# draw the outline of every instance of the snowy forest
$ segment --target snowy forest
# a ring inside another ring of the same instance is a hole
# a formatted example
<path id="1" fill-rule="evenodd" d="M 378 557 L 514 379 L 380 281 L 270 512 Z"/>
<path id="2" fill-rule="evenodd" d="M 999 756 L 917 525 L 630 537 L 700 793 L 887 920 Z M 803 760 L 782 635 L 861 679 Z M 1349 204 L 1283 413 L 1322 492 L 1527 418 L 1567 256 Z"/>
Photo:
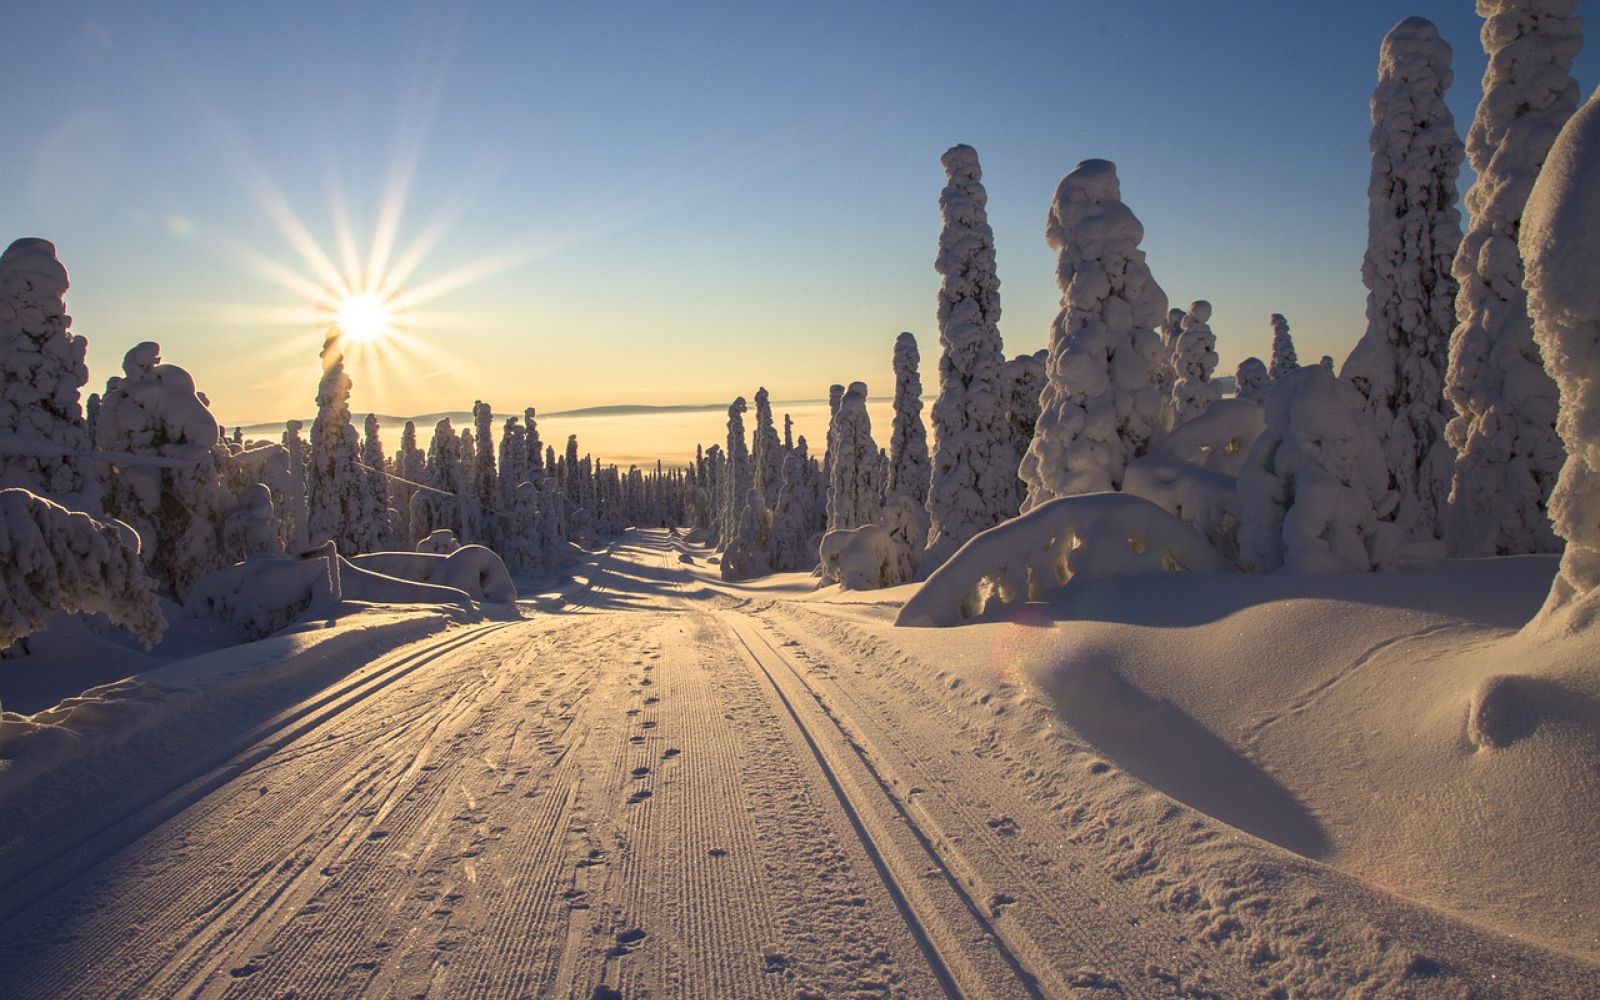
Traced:
<path id="1" fill-rule="evenodd" d="M 946 184 L 925 199 L 943 225 L 931 259 L 940 284 L 929 332 L 866 331 L 892 372 L 892 385 L 870 386 L 848 370 L 828 390 L 826 440 L 809 442 L 761 385 L 727 404 L 725 438 L 697 442 L 692 462 L 621 466 L 540 433 L 537 399 L 503 410 L 475 400 L 471 426 L 406 424 L 387 442 L 350 374 L 340 323 L 325 329 L 313 418 L 264 441 L 219 424 L 203 386 L 153 341 L 128 346 L 119 373 L 94 386 L 69 310 L 69 263 L 46 238 L 17 238 L 0 257 L 0 670 L 17 691 L 51 690 L 51 698 L 0 708 L 0 797 L 14 822 L 34 815 L 14 804 L 178 710 L 173 687 L 122 680 L 116 663 L 163 664 L 205 653 L 236 674 L 250 649 L 287 651 L 317 628 L 389 614 L 413 629 L 497 626 L 684 594 L 755 617 L 727 628 L 759 666 L 821 634 L 866 664 L 985 659 L 990 648 L 1035 650 L 1038 695 L 1095 753 L 1151 786 L 1298 859 L 1325 860 L 1362 881 L 1354 897 L 1321 890 L 1351 926 L 1370 886 L 1507 936 L 1482 953 L 1416 925 L 1323 948 L 1241 901 L 1275 879 L 1316 879 L 1285 862 L 1256 884 L 1249 862 L 1151 904 L 1194 919 L 1196 962 L 1181 995 L 1458 995 L 1534 995 L 1529 979 L 1484 986 L 1508 968 L 1575 996 L 1600 982 L 1600 864 L 1592 854 L 1600 799 L 1600 455 L 1600 92 L 1583 104 L 1571 69 L 1583 39 L 1573 0 L 1478 0 L 1489 70 L 1465 137 L 1448 107 L 1453 51 L 1430 20 L 1406 17 L 1383 37 L 1372 96 L 1366 255 L 1366 325 L 1343 360 L 1297 356 L 1289 315 L 1215 315 L 1203 287 L 1170 294 L 1115 163 L 1087 157 L 1066 170 L 1042 216 L 1061 300 L 1045 350 L 1008 357 L 1001 333 L 1001 281 L 978 150 L 956 143 L 939 157 Z M 1179 976 L 1063 964 L 1002 916 L 1024 890 L 978 892 L 988 869 L 952 864 L 945 931 L 896 867 L 944 869 L 920 855 L 960 846 L 930 833 L 901 862 L 872 819 L 851 819 L 931 973 L 899 963 L 889 995 L 976 996 L 952 944 L 972 920 L 1000 950 L 989 973 L 1031 984 L 1015 995 L 1068 996 Z M 1413 821 L 1371 757 L 1407 740 L 1407 712 L 1431 749 L 1410 780 L 1448 786 L 1459 768 L 1494 776 Z M 848 782 L 914 800 L 934 771 L 889 772 L 902 748 L 831 755 L 810 742 L 851 818 L 865 812 Z M 1358 666 L 1387 662 L 1389 681 L 1302 678 L 1272 645 L 1293 630 L 1360 646 Z M 1086 639 L 1038 653 L 1024 634 L 976 632 L 1077 616 L 1148 627 L 1109 668 Z M 842 959 L 813 969 L 792 950 L 752 946 L 750 960 L 803 996 L 826 996 L 870 974 Z M 646 935 L 606 925 L 593 997 L 618 997 Z M 1024 726 L 962 690 L 961 667 L 947 667 L 925 705 L 992 727 Z M 1168 833 L 1100 833 L 1117 881 L 1143 878 Z M 1229 672 L 1198 687 L 1159 666 L 1179 626 Z M 1322 730 L 1274 745 L 1275 727 L 1359 686 L 1360 703 Z M 1316 808 L 1239 806 L 1237 787 L 1280 781 Z M 1493 830 L 1544 815 L 1551 825 L 1501 854 Z M 73 691 L 49 674 L 96 655 L 111 665 Z M 1167 754 L 1227 764 L 1203 783 L 1176 776 Z M 1252 345 L 1234 372 L 1219 372 L 1218 336 Z M 611 657 L 640 664 L 664 644 L 620 641 Z M 868 393 L 893 395 L 892 424 L 872 427 Z M 1473 756 L 1516 753 L 1538 754 L 1504 774 Z M 661 549 L 661 566 L 626 562 L 640 538 Z M 767 673 L 789 714 L 816 711 Z M 829 714 L 861 708 L 848 697 L 810 692 Z M 23 919 L 40 894 L 26 888 L 0 919 Z M 1040 760 L 1051 795 L 1078 779 Z M 12 996 L 70 980 L 47 968 Z M 1010 836 L 998 806 L 980 834 Z M 1141 735 L 1129 738 L 1105 719 L 1126 714 Z M 1224 850 L 1196 833 L 1190 857 Z M 1239 598 L 1197 627 L 1188 615 Z M 1317 601 L 1344 602 L 1322 619 L 1305 610 Z M 912 826 L 938 818 L 900 805 Z M 592 889 L 580 861 L 571 891 Z M 818 669 L 797 652 L 786 670 Z"/>

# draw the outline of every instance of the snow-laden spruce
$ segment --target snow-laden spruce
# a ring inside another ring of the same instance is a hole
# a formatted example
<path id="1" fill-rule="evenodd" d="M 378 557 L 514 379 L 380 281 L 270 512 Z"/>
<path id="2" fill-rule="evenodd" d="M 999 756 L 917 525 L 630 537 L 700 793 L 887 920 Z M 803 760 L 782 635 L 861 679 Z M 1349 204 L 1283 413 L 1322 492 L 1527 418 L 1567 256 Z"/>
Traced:
<path id="1" fill-rule="evenodd" d="M 289 476 L 284 502 L 284 516 L 287 522 L 284 531 L 286 549 L 292 553 L 299 553 L 310 547 L 308 530 L 309 454 L 305 439 L 301 437 L 304 422 L 297 420 L 288 420 L 281 441 L 288 454 Z"/>
<path id="2" fill-rule="evenodd" d="M 1525 203 L 1555 138 L 1578 104 L 1579 91 L 1570 69 L 1582 42 L 1582 20 L 1573 16 L 1577 0 L 1479 0 L 1478 11 L 1485 19 L 1480 36 L 1489 58 L 1483 81 L 1483 94 L 1467 136 L 1466 153 L 1477 178 L 1464 197 L 1471 225 L 1454 259 L 1453 274 L 1461 286 L 1455 303 L 1458 324 L 1451 338 L 1445 391 L 1456 412 L 1445 432 L 1458 457 L 1443 534 L 1450 554 L 1469 556 L 1558 551 L 1559 544 L 1545 511 L 1564 457 L 1556 429 L 1557 393 L 1533 338 L 1517 238 Z"/>
<path id="3" fill-rule="evenodd" d="M 1244 569 L 1262 573 L 1280 570 L 1297 573 L 1374 571 L 1393 568 L 1396 526 L 1385 522 L 1398 499 L 1390 487 L 1382 447 L 1365 413 L 1360 392 L 1319 365 L 1296 370 L 1274 385 L 1265 403 L 1265 428 L 1254 443 L 1238 476 L 1239 558 Z"/>
<path id="4" fill-rule="evenodd" d="M 389 480 L 380 434 L 380 425 L 376 414 L 370 413 L 365 417 L 362 447 L 362 484 L 360 530 L 360 551 L 379 551 L 394 548 L 397 542 L 397 536 L 392 519 Z"/>
<path id="5" fill-rule="evenodd" d="M 975 537 L 933 573 L 901 609 L 894 623 L 899 626 L 953 626 L 977 615 L 1012 604 L 1046 599 L 1077 577 L 1087 581 L 1163 571 L 1232 572 L 1233 568 L 1220 553 L 1184 521 L 1142 497 L 1118 493 L 1098 493 L 1054 499 Z"/>
<path id="6" fill-rule="evenodd" d="M 73 511 L 19 488 L 0 489 L 0 651 L 23 637 L 44 628 L 46 615 L 55 610 L 103 614 L 116 624 L 124 626 L 149 647 L 159 640 L 166 624 L 140 561 L 137 537 L 119 525 L 102 523 L 79 511 Z"/>
<path id="7" fill-rule="evenodd" d="M 497 519 L 495 499 L 498 479 L 492 429 L 493 414 L 491 404 L 481 401 L 475 401 L 473 409 L 475 434 L 472 470 L 471 508 L 475 511 L 477 534 L 466 537 L 463 541 L 485 543 L 494 546 L 499 540 L 495 533 Z"/>
<path id="8" fill-rule="evenodd" d="M 877 521 L 882 513 L 883 480 L 878 448 L 872 437 L 870 419 L 867 410 L 867 385 L 861 382 L 853 382 L 843 397 L 829 433 L 830 442 L 836 451 L 831 464 L 827 496 L 827 525 L 829 531 L 854 528 Z"/>
<path id="9" fill-rule="evenodd" d="M 1276 381 L 1299 367 L 1297 357 L 1293 343 L 1288 322 L 1282 314 L 1275 313 L 1270 316 L 1269 321 L 1273 334 L 1268 372 L 1272 381 Z"/>
<path id="10" fill-rule="evenodd" d="M 96 423 L 96 447 L 117 456 L 105 466 L 105 513 L 132 526 L 141 536 L 144 561 L 164 594 L 181 599 L 192 582 L 221 563 L 220 529 L 232 500 L 222 488 L 219 428 L 188 372 L 175 365 L 163 364 L 158 343 L 142 342 L 124 354 L 122 377 L 109 378 Z"/>
<path id="11" fill-rule="evenodd" d="M 308 485 L 308 532 L 313 546 L 332 540 L 341 552 L 357 553 L 367 541 L 362 500 L 363 486 L 359 466 L 359 439 L 351 421 L 349 402 L 352 382 L 345 370 L 339 333 L 335 329 L 325 340 L 321 354 L 323 373 L 316 398 L 318 412 L 310 431 L 310 451 Z"/>
<path id="12" fill-rule="evenodd" d="M 754 397 L 756 418 L 752 436 L 753 485 L 762 493 L 763 509 L 770 509 L 776 502 L 781 487 L 784 452 L 775 425 L 768 390 L 764 387 L 759 387 Z"/>
<path id="13" fill-rule="evenodd" d="M 925 428 L 922 416 L 922 386 L 919 369 L 920 356 L 915 337 L 911 332 L 901 332 L 896 339 L 893 356 L 895 387 L 893 399 L 893 419 L 889 449 L 890 463 L 887 492 L 891 496 L 907 496 L 919 506 L 926 506 L 930 480 L 930 462 Z"/>
<path id="14" fill-rule="evenodd" d="M 1273 381 L 1267 365 L 1257 357 L 1248 357 L 1239 364 L 1235 372 L 1236 397 L 1240 399 L 1260 402 Z"/>
<path id="15" fill-rule="evenodd" d="M 1145 231 L 1123 201 L 1114 164 L 1101 159 L 1080 162 L 1060 183 L 1046 221 L 1046 242 L 1058 252 L 1057 282 L 1062 292 L 1062 306 L 1053 324 L 1039 420 L 1019 474 L 1028 485 L 1028 508 L 1067 495 L 1118 489 L 1128 461 L 1145 453 L 1154 437 L 1163 431 L 1167 403 L 1160 392 L 1162 339 L 1155 331 L 1167 313 L 1167 298 L 1152 276 L 1139 245 Z"/>
<path id="16" fill-rule="evenodd" d="M 1361 391 L 1379 426 L 1392 486 L 1400 499 L 1393 518 L 1408 534 L 1437 538 L 1449 493 L 1454 455 L 1443 435 L 1450 412 L 1443 390 L 1450 335 L 1455 325 L 1456 282 L 1450 267 L 1461 241 L 1456 185 L 1463 153 L 1444 94 L 1452 82 L 1452 51 L 1431 22 L 1414 16 L 1401 21 L 1385 36 L 1380 53 L 1379 81 L 1371 99 L 1372 121 L 1368 244 L 1361 272 L 1368 291 L 1366 331 L 1339 372 Z"/>
<path id="17" fill-rule="evenodd" d="M 726 465 L 722 485 L 719 547 L 725 547 L 738 529 L 753 483 L 753 469 L 743 422 L 743 414 L 749 410 L 745 397 L 739 396 L 729 405 L 726 434 Z"/>
<path id="18" fill-rule="evenodd" d="M 1182 328 L 1182 324 L 1186 314 L 1182 308 L 1174 307 L 1168 310 L 1166 318 L 1158 329 L 1161 340 L 1160 359 L 1157 369 L 1157 383 L 1159 394 L 1164 401 L 1170 399 L 1172 386 L 1177 377 L 1172 365 L 1172 360 Z"/>
<path id="19" fill-rule="evenodd" d="M 86 339 L 70 333 L 71 317 L 66 313 L 64 297 L 69 284 L 66 268 L 57 260 L 54 244 L 40 238 L 17 239 L 0 256 L 0 487 L 20 487 L 76 507 L 99 510 L 98 484 L 87 456 L 90 446 L 80 406 L 80 391 L 87 381 Z"/>
<path id="20" fill-rule="evenodd" d="M 1559 573 L 1540 618 L 1562 617 L 1569 629 L 1592 627 L 1600 613 L 1600 94 L 1598 90 L 1568 122 L 1551 149 L 1526 204 L 1520 234 L 1528 309 L 1546 370 L 1555 381 L 1560 395 L 1557 429 L 1568 453 L 1548 506 L 1554 531 L 1566 542 Z"/>
<path id="21" fill-rule="evenodd" d="M 1013 458 L 1012 467 L 1017 470 L 1013 478 L 1014 496 L 1007 508 L 1008 517 L 1019 513 L 1026 501 L 1028 485 L 1021 477 L 1020 467 L 1031 445 L 1041 408 L 1041 396 L 1047 377 L 1048 351 L 1042 350 L 1032 354 L 1022 354 L 1006 362 L 1001 369 L 1000 382 Z"/>
<path id="22" fill-rule="evenodd" d="M 399 520 L 399 539 L 404 550 L 410 548 L 426 533 L 416 530 L 421 526 L 413 522 L 413 505 L 427 474 L 426 454 L 418 447 L 415 423 L 409 420 L 404 423 L 400 447 L 394 459 L 394 465 L 398 479 L 391 484 L 392 493 Z"/>
<path id="23" fill-rule="evenodd" d="M 927 557 L 934 566 L 976 533 L 1006 518 L 1014 496 L 1015 465 L 998 380 L 1005 358 L 998 324 L 1001 311 L 993 235 L 986 214 L 987 197 L 976 152 L 971 146 L 956 145 L 940 157 L 948 180 L 939 201 L 943 224 L 934 268 L 942 278 L 937 300 L 937 318 L 940 334 L 940 391 L 931 408 L 932 429 L 931 474 L 928 500 L 930 523 Z"/>
<path id="24" fill-rule="evenodd" d="M 1175 381 L 1172 388 L 1172 426 L 1176 428 L 1203 414 L 1209 406 L 1221 398 L 1221 390 L 1210 380 L 1219 360 L 1215 348 L 1215 337 L 1209 325 L 1212 309 L 1210 303 L 1203 299 L 1191 303 L 1183 319 L 1172 359 Z"/>

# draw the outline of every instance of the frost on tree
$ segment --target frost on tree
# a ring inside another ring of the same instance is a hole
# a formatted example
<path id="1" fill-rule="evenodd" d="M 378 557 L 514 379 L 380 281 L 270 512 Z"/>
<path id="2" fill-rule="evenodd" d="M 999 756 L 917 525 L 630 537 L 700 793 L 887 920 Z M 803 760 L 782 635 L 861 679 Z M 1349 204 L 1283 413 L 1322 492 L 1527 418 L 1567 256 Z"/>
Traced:
<path id="1" fill-rule="evenodd" d="M 1080 162 L 1060 183 L 1046 221 L 1046 242 L 1058 252 L 1057 282 L 1062 292 L 1061 309 L 1053 322 L 1046 375 L 1034 437 L 1021 466 L 1021 477 L 1028 485 L 1029 509 L 1057 497 L 1119 489 L 1127 462 L 1145 453 L 1163 429 L 1168 404 L 1160 392 L 1162 339 L 1155 331 L 1167 314 L 1167 297 L 1152 277 L 1139 246 L 1144 229 L 1122 200 L 1115 165 L 1102 159 Z"/>
<path id="2" fill-rule="evenodd" d="M 495 497 L 497 486 L 496 460 L 492 432 L 492 406 L 482 401 L 476 401 L 473 410 L 475 430 L 470 506 L 474 513 L 475 534 L 463 540 L 467 542 L 481 542 L 493 546 L 499 541 L 494 532 L 496 522 Z"/>
<path id="3" fill-rule="evenodd" d="M 326 339 L 321 354 L 323 372 L 317 395 L 318 412 L 310 432 L 310 457 L 308 481 L 308 528 L 311 544 L 315 546 L 331 540 L 343 554 L 360 552 L 367 543 L 363 497 L 365 490 L 359 464 L 359 439 L 351 420 L 349 399 L 352 383 L 345 371 L 339 333 L 334 329 Z"/>
<path id="4" fill-rule="evenodd" d="M 830 441 L 835 452 L 831 466 L 827 497 L 827 523 L 829 531 L 854 528 L 877 521 L 882 512 L 883 480 L 878 448 L 872 437 L 867 405 L 867 386 L 861 382 L 853 382 L 844 396 L 829 433 Z"/>
<path id="5" fill-rule="evenodd" d="M 764 501 L 758 489 L 752 485 L 740 510 L 739 519 L 724 552 L 719 566 L 721 578 L 726 581 L 740 581 L 766 575 L 771 572 L 766 553 L 770 542 L 769 535 L 770 528 Z"/>
<path id="6" fill-rule="evenodd" d="M 749 498 L 749 491 L 753 483 L 753 471 L 743 423 L 743 414 L 749 409 L 745 399 L 740 395 L 729 405 L 726 438 L 726 469 L 722 484 L 720 545 L 725 547 L 737 529 Z"/>
<path id="7" fill-rule="evenodd" d="M 96 425 L 97 448 L 119 456 L 105 467 L 105 513 L 130 525 L 141 536 L 144 561 L 163 592 L 181 599 L 194 581 L 222 563 L 221 524 L 231 501 L 221 486 L 223 451 L 219 443 L 219 428 L 188 372 L 177 366 L 162 363 L 159 344 L 144 341 L 126 352 L 122 376 L 109 379 Z"/>
<path id="8" fill-rule="evenodd" d="M 308 527 L 308 492 L 309 456 L 305 440 L 299 435 L 303 427 L 303 421 L 291 420 L 286 422 L 282 443 L 289 455 L 289 476 L 285 499 L 284 516 L 287 522 L 285 530 L 286 549 L 291 553 L 303 552 L 310 547 Z"/>
<path id="9" fill-rule="evenodd" d="M 1443 436 L 1450 409 L 1442 391 L 1450 337 L 1455 321 L 1456 282 L 1450 266 L 1461 241 L 1456 182 L 1463 154 L 1444 95 L 1452 80 L 1451 49 L 1430 21 L 1414 17 L 1402 21 L 1385 36 L 1380 54 L 1379 81 L 1371 100 L 1372 122 L 1368 244 L 1361 272 L 1368 291 L 1366 332 L 1340 370 L 1362 393 L 1379 426 L 1392 486 L 1400 499 L 1393 518 L 1407 534 L 1437 538 L 1450 489 L 1454 454 Z"/>
<path id="10" fill-rule="evenodd" d="M 1286 318 L 1281 314 L 1273 313 L 1269 320 L 1273 333 L 1270 360 L 1268 371 L 1271 380 L 1276 381 L 1299 367 L 1297 357 Z"/>
<path id="11" fill-rule="evenodd" d="M 1240 363 L 1235 374 L 1236 398 L 1259 402 L 1272 383 L 1268 367 L 1259 358 L 1249 357 Z"/>
<path id="12" fill-rule="evenodd" d="M 926 506 L 930 477 L 930 462 L 922 411 L 922 386 L 919 370 L 920 357 L 915 337 L 911 332 L 902 332 L 896 339 L 893 357 L 895 380 L 891 437 L 889 445 L 890 465 L 886 492 L 891 496 L 906 496 L 919 506 Z"/>
<path id="13" fill-rule="evenodd" d="M 1240 564 L 1249 571 L 1306 573 L 1371 571 L 1393 568 L 1396 526 L 1385 522 L 1398 499 L 1390 488 L 1383 452 L 1358 391 L 1320 366 L 1298 369 L 1274 385 L 1265 403 L 1265 428 L 1254 443 L 1238 476 Z"/>
<path id="14" fill-rule="evenodd" d="M 1558 386 L 1560 403 L 1556 427 L 1568 454 L 1548 505 L 1553 529 L 1566 543 L 1559 571 L 1540 619 L 1560 619 L 1564 627 L 1575 630 L 1593 626 L 1600 608 L 1600 96 L 1598 92 L 1570 119 L 1553 146 L 1526 204 L 1520 234 L 1528 308 L 1546 370 Z"/>
<path id="15" fill-rule="evenodd" d="M 770 563 L 773 569 L 780 572 L 810 569 L 817 564 L 817 551 L 812 543 L 817 527 L 816 479 L 820 478 L 809 455 L 806 438 L 802 434 L 794 447 L 785 457 L 782 484 L 777 503 L 772 512 L 769 540 Z M 919 545 L 925 537 L 925 529 Z"/>
<path id="16" fill-rule="evenodd" d="M 763 496 L 763 509 L 768 509 L 776 503 L 782 480 L 783 450 L 775 426 L 768 392 L 765 387 L 760 387 L 755 394 L 756 421 L 752 439 L 753 483 Z"/>
<path id="17" fill-rule="evenodd" d="M 133 632 L 147 647 L 159 640 L 166 624 L 141 564 L 136 538 L 116 525 L 100 523 L 84 512 L 73 511 L 19 488 L 0 489 L 0 650 L 44 627 L 46 615 L 55 610 L 102 614 Z"/>
<path id="18" fill-rule="evenodd" d="M 72 334 L 64 301 L 69 279 L 52 243 L 35 237 L 15 240 L 0 256 L 0 440 L 0 487 L 18 487 L 83 508 L 99 510 L 98 484 L 86 456 L 91 440 L 84 427 L 79 395 L 88 378 L 85 338 Z"/>
<path id="19" fill-rule="evenodd" d="M 1467 137 L 1466 153 L 1477 178 L 1464 197 L 1471 225 L 1454 259 L 1453 274 L 1461 286 L 1455 302 L 1458 324 L 1451 338 L 1445 391 L 1456 412 L 1445 432 L 1458 457 L 1443 534 L 1451 555 L 1472 556 L 1558 551 L 1559 545 L 1545 512 L 1564 457 L 1556 429 L 1557 393 L 1535 343 L 1523 282 L 1523 261 L 1516 245 L 1524 206 L 1557 134 L 1578 104 L 1578 89 L 1570 69 L 1582 42 L 1582 21 L 1573 15 L 1577 0 L 1479 0 L 1478 9 L 1485 19 L 1481 35 L 1489 59 L 1483 80 L 1483 94 Z"/>
<path id="20" fill-rule="evenodd" d="M 377 415 L 369 413 L 365 418 L 361 466 L 362 487 L 361 498 L 361 515 L 359 521 L 359 551 L 366 552 L 393 549 L 396 545 L 396 533 L 391 519 L 389 482 Z"/>
<path id="21" fill-rule="evenodd" d="M 1173 307 L 1168 310 L 1166 318 L 1158 330 L 1161 339 L 1160 360 L 1157 369 L 1157 379 L 1158 389 L 1162 399 L 1170 399 L 1172 386 L 1177 374 L 1172 367 L 1172 358 L 1177 346 L 1177 341 L 1182 331 L 1182 324 L 1186 314 L 1182 308 Z"/>
<path id="22" fill-rule="evenodd" d="M 420 526 L 413 521 L 413 509 L 427 475 L 426 454 L 418 447 L 415 423 L 407 420 L 403 428 L 400 448 L 395 457 L 395 465 L 398 478 L 392 485 L 393 494 L 400 521 L 401 548 L 410 549 L 425 533 L 417 530 Z"/>
<path id="23" fill-rule="evenodd" d="M 1175 347 L 1172 362 L 1175 378 L 1172 390 L 1172 427 L 1177 428 L 1201 415 L 1222 396 L 1220 390 L 1210 379 L 1218 362 L 1215 337 L 1208 324 L 1212 312 L 1210 303 L 1202 299 L 1191 303 L 1182 323 L 1182 329 Z"/>
<path id="24" fill-rule="evenodd" d="M 1046 381 L 1047 351 L 1042 350 L 1033 354 L 1019 355 L 1002 365 L 1000 381 L 1015 472 L 1013 476 L 1014 498 L 1007 508 L 1008 518 L 1021 510 L 1026 500 L 1028 485 L 1020 476 L 1020 466 L 1030 447 L 1039 415 L 1042 391 Z"/>
<path id="25" fill-rule="evenodd" d="M 927 559 L 935 566 L 973 535 L 1007 517 L 1015 494 L 1015 467 L 1003 402 L 999 393 L 999 373 L 1005 359 L 998 323 L 1001 312 L 993 235 L 986 216 L 986 200 L 977 153 L 968 145 L 956 145 L 941 156 L 948 182 L 939 199 L 943 225 L 934 268 L 942 278 L 936 306 L 941 345 L 940 392 L 932 407 L 932 469 L 928 501 L 930 528 Z M 830 519 L 830 528 L 841 527 Z"/>

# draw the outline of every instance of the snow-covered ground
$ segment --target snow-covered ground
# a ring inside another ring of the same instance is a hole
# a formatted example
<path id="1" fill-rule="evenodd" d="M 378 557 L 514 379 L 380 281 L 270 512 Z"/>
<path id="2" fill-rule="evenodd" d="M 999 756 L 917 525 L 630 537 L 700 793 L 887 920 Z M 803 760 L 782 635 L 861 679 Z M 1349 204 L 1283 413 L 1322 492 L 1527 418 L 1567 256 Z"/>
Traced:
<path id="1" fill-rule="evenodd" d="M 1191 572 L 1072 584 L 1049 599 L 951 629 L 894 628 L 892 621 L 913 587 L 842 594 L 798 573 L 727 585 L 706 553 L 659 532 L 633 533 L 522 620 L 485 623 L 308 630 L 241 649 L 343 636 L 263 665 L 256 683 L 218 686 L 183 712 L 35 778 L 23 794 L 0 795 L 0 981 L 7 996 L 554 996 L 558 997 L 1589 996 L 1600 994 L 1600 895 L 1592 847 L 1598 806 L 1595 655 L 1515 632 L 1539 607 L 1556 566 L 1547 556 L 1422 564 L 1394 573 L 1279 578 Z M 216 653 L 144 674 L 200 670 Z M 1509 671 L 1534 679 L 1484 684 Z"/>

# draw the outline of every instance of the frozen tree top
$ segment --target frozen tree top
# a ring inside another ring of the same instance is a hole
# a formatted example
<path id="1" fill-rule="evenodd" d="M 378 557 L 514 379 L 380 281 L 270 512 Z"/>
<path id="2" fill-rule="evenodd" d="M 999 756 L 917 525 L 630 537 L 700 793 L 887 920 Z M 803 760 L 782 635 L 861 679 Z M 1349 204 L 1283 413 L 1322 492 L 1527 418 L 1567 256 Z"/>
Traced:
<path id="1" fill-rule="evenodd" d="M 1453 51 L 1440 35 L 1436 26 L 1426 18 L 1413 16 L 1404 19 L 1394 26 L 1385 37 L 1380 52 L 1379 77 L 1448 88 L 1453 79 L 1451 67 Z"/>
<path id="2" fill-rule="evenodd" d="M 975 180 L 981 180 L 982 173 L 977 153 L 974 147 L 966 144 L 958 144 L 947 150 L 941 157 L 940 162 L 949 177 L 963 176 Z"/>
<path id="3" fill-rule="evenodd" d="M 1081 257 L 1092 258 L 1100 256 L 1096 248 L 1112 241 L 1122 241 L 1135 246 L 1143 239 L 1143 228 L 1131 211 L 1120 201 L 1120 185 L 1114 164 L 1106 160 L 1090 159 L 1078 163 L 1060 182 L 1046 222 L 1046 241 L 1051 248 L 1061 250 L 1071 238 L 1083 246 Z"/>
<path id="4" fill-rule="evenodd" d="M 0 273 L 26 278 L 36 291 L 59 298 L 64 296 L 69 286 L 67 271 L 57 258 L 55 245 L 49 241 L 41 238 L 28 237 L 15 240 L 0 256 Z"/>

